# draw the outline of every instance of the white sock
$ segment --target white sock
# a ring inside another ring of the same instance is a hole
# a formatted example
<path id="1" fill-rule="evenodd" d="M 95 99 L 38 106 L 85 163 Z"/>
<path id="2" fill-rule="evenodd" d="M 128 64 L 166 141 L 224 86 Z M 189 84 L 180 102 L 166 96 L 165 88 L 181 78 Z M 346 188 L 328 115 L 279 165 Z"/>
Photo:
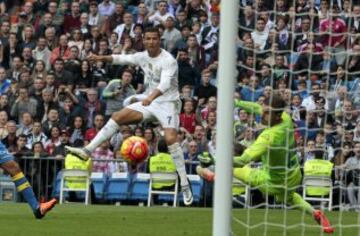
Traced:
<path id="1" fill-rule="evenodd" d="M 179 143 L 175 143 L 169 146 L 168 147 L 169 151 L 174 161 L 178 174 L 180 178 L 180 182 L 181 186 L 188 186 L 189 184 L 187 178 L 185 166 L 184 155 Z"/>
<path id="2" fill-rule="evenodd" d="M 109 139 L 119 130 L 120 126 L 112 119 L 110 119 L 106 124 L 97 134 L 94 138 L 85 148 L 87 150 L 91 152 L 92 152 L 100 145 L 105 141 Z"/>

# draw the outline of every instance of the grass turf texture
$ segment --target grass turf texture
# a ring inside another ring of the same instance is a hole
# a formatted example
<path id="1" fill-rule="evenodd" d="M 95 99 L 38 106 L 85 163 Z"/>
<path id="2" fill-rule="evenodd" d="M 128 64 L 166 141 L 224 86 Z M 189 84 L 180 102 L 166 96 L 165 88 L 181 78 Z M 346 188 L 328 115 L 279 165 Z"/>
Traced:
<path id="1" fill-rule="evenodd" d="M 26 204 L 0 204 L 0 228 L 1 235 L 14 235 L 21 236 L 44 235 L 55 236 L 59 235 L 63 236 L 67 235 L 76 236 L 90 236 L 94 235 L 111 236 L 120 235 L 133 236 L 163 236 L 192 235 L 196 236 L 207 235 L 211 235 L 212 223 L 212 210 L 208 208 L 172 208 L 154 207 L 150 208 L 142 207 L 108 206 L 95 205 L 86 207 L 82 205 L 74 204 L 58 205 L 47 217 L 42 220 L 35 220 L 32 215 Z M 320 229 L 309 216 L 305 216 L 305 223 L 310 225 L 305 227 L 300 226 L 292 227 L 284 232 L 283 228 L 274 226 L 267 226 L 266 234 L 263 233 L 265 229 L 264 225 L 250 229 L 249 235 L 253 236 L 257 235 L 266 235 L 270 236 L 285 235 L 301 236 L 304 229 L 305 236 L 320 235 Z M 358 220 L 358 213 L 352 212 L 343 212 L 342 221 L 340 221 L 339 212 L 327 213 L 332 223 L 336 226 L 336 231 L 334 235 L 357 235 L 360 226 L 355 226 Z M 284 210 L 269 210 L 268 215 L 268 222 L 279 224 L 284 224 Z M 250 225 L 255 225 L 264 221 L 265 210 L 250 210 Z M 287 225 L 300 224 L 302 217 L 301 212 L 294 210 L 289 210 L 287 213 Z M 247 235 L 247 228 L 233 220 L 233 229 L 234 235 Z M 248 210 L 234 210 L 233 217 L 246 223 Z M 340 230 L 339 224 L 343 226 Z M 350 223 L 354 226 L 349 227 Z"/>

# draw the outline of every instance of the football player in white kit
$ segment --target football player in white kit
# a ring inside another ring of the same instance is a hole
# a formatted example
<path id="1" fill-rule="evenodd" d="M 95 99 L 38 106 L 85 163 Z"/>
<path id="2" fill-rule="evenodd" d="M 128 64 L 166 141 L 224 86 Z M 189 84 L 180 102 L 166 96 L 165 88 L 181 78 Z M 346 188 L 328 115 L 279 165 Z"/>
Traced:
<path id="1" fill-rule="evenodd" d="M 160 32 L 155 28 L 149 28 L 145 30 L 144 39 L 145 51 L 136 53 L 131 55 L 90 55 L 87 60 L 108 62 L 117 65 L 122 65 L 126 64 L 140 66 L 143 70 L 145 74 L 145 82 L 146 90 L 143 95 L 143 100 L 129 105 L 117 112 L 113 113 L 111 118 L 103 128 L 98 133 L 94 139 L 85 148 L 75 148 L 67 146 L 67 150 L 85 160 L 89 158 L 94 149 L 117 132 L 121 125 L 133 124 L 149 119 L 155 119 L 160 122 L 164 130 L 165 139 L 170 153 L 173 158 L 180 179 L 183 196 L 184 205 L 191 205 L 193 201 L 193 195 L 186 175 L 184 155 L 180 146 L 177 140 L 177 130 L 179 127 L 179 116 L 181 105 L 178 89 L 178 67 L 176 59 L 170 53 L 165 50 L 160 48 Z"/>

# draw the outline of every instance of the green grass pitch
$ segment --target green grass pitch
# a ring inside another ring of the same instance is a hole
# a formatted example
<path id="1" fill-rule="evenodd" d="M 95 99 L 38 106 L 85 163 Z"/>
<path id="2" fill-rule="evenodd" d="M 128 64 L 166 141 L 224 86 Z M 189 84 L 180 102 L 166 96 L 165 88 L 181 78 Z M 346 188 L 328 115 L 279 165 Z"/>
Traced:
<path id="1" fill-rule="evenodd" d="M 149 208 L 145 207 L 98 205 L 86 206 L 78 204 L 73 204 L 57 205 L 54 209 L 47 217 L 42 220 L 35 220 L 26 204 L 0 204 L 0 235 L 33 236 L 37 235 L 52 236 L 116 236 L 120 235 L 131 236 L 166 236 L 188 236 L 192 235 L 197 236 L 207 236 L 211 235 L 212 223 L 212 209 L 206 208 L 187 208 L 155 207 Z M 284 210 L 268 210 L 268 217 L 267 222 L 270 223 L 267 227 L 261 224 L 265 219 L 265 210 L 261 209 L 257 210 L 240 210 L 233 210 L 233 218 L 245 222 L 249 219 L 250 228 L 244 227 L 235 220 L 233 220 L 233 234 L 242 236 L 249 235 L 253 236 L 262 235 L 274 236 L 283 235 L 297 236 L 302 234 L 306 236 L 321 235 L 320 230 L 309 216 L 305 216 L 305 227 L 295 225 L 300 223 L 302 219 L 301 212 L 294 210 L 287 211 L 287 221 L 284 221 Z M 334 235 L 358 235 L 360 225 L 356 226 L 358 219 L 360 213 L 350 212 L 343 212 L 340 220 L 339 212 L 327 213 L 332 223 L 336 226 L 336 231 Z M 285 224 L 291 227 L 285 230 L 281 227 L 279 227 L 275 224 Z"/>

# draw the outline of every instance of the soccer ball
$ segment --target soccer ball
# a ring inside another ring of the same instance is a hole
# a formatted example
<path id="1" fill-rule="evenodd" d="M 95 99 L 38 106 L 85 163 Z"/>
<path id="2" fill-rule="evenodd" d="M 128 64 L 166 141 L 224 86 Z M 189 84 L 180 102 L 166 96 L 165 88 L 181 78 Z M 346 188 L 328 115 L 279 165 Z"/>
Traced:
<path id="1" fill-rule="evenodd" d="M 121 146 L 120 153 L 123 159 L 128 162 L 132 164 L 138 164 L 144 161 L 148 156 L 149 152 L 149 148 L 146 140 L 143 138 L 136 136 L 132 136 L 126 139 L 125 139 Z"/>

